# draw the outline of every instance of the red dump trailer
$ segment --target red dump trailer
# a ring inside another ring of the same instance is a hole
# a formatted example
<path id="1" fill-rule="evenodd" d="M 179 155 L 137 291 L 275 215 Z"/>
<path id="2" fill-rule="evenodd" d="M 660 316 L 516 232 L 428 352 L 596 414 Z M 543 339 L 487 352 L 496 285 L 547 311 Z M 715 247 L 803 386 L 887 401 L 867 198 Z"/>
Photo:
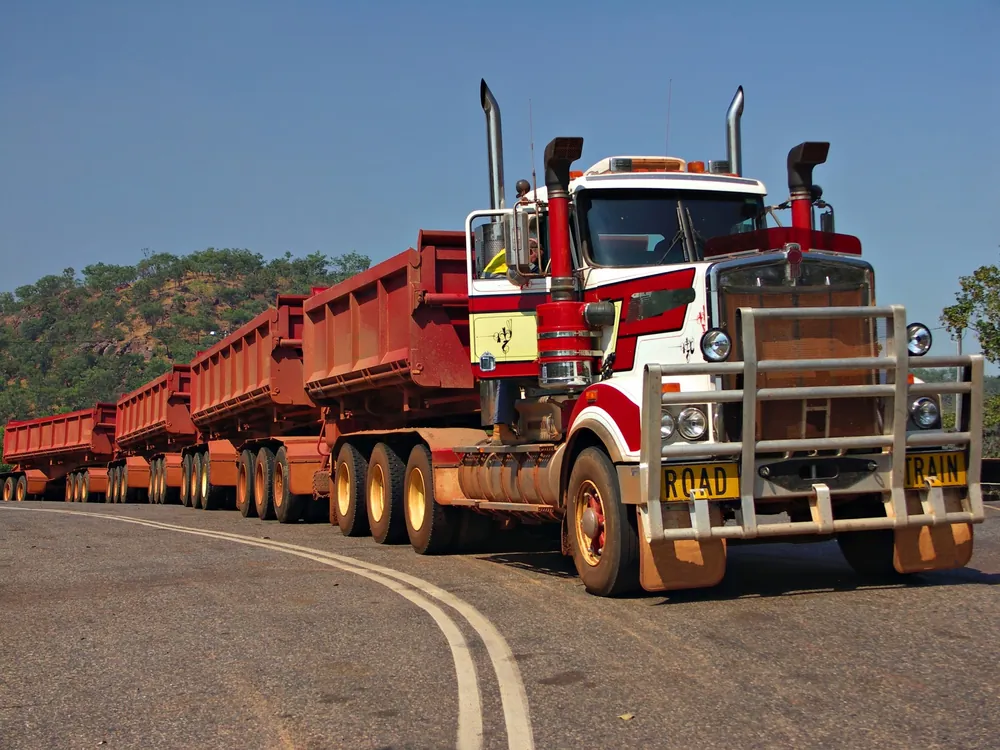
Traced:
<path id="1" fill-rule="evenodd" d="M 182 484 L 181 449 L 197 442 L 197 432 L 190 414 L 191 386 L 191 369 L 189 365 L 174 365 L 170 371 L 119 399 L 117 406 L 117 451 L 115 459 L 108 465 L 108 502 L 126 502 L 142 499 L 159 504 L 178 501 Z"/>
<path id="2" fill-rule="evenodd" d="M 304 351 L 305 387 L 313 401 L 324 406 L 324 442 L 334 460 L 317 477 L 317 490 L 332 495 L 329 520 L 350 536 L 371 533 L 379 543 L 406 540 L 402 484 L 407 464 L 424 466 L 423 475 L 430 480 L 433 461 L 439 498 L 461 497 L 457 483 L 458 458 L 452 447 L 475 444 L 486 437 L 480 417 L 480 394 L 471 363 L 465 232 L 421 231 L 415 246 L 305 301 Z M 479 529 L 487 517 L 435 504 L 436 516 L 411 533 L 425 549 L 440 545 L 446 533 L 450 542 L 465 530 Z M 407 496 L 416 504 L 416 491 Z"/>
<path id="3" fill-rule="evenodd" d="M 4 499 L 21 501 L 31 498 L 87 502 L 102 496 L 107 492 L 108 477 L 106 466 L 113 459 L 115 446 L 116 413 L 114 404 L 98 403 L 93 408 L 29 420 L 9 422 L 6 427 L 3 448 L 4 462 L 15 466 L 13 471 L 0 475 Z"/>
<path id="4" fill-rule="evenodd" d="M 190 415 L 199 433 L 198 442 L 182 449 L 182 504 L 209 509 L 235 502 L 242 515 L 289 522 L 326 513 L 325 500 L 314 504 L 313 475 L 322 466 L 320 409 L 310 399 L 303 387 L 302 352 L 303 304 L 308 295 L 279 295 L 275 305 L 191 361 L 192 390 Z"/>

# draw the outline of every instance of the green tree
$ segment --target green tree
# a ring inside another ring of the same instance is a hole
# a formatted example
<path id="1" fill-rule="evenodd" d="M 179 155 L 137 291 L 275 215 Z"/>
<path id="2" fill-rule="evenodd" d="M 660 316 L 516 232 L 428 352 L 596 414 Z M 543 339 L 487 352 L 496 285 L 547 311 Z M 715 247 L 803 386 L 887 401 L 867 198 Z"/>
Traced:
<path id="1" fill-rule="evenodd" d="M 966 331 L 974 331 L 985 359 L 993 364 L 1000 364 L 1000 268 L 996 264 L 978 267 L 971 275 L 959 277 L 960 290 L 956 294 L 956 302 L 942 311 L 941 322 L 954 337 L 963 336 Z M 1000 457 L 1000 393 L 987 382 L 985 398 L 984 421 L 985 432 L 984 445 L 984 455 Z"/>

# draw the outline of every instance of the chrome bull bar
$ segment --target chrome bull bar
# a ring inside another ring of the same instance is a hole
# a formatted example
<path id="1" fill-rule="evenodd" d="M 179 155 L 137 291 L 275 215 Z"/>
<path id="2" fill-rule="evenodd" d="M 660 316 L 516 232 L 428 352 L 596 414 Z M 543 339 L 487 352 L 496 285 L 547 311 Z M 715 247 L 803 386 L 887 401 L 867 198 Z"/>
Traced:
<path id="1" fill-rule="evenodd" d="M 698 363 L 671 365 L 649 364 L 644 369 L 641 411 L 640 484 L 639 512 L 647 542 L 817 534 L 866 530 L 983 522 L 984 512 L 980 481 L 982 451 L 984 358 L 980 355 L 916 357 L 921 367 L 963 367 L 963 382 L 908 384 L 910 362 L 904 305 L 886 307 L 738 308 L 743 355 L 742 362 Z M 891 465 L 884 517 L 834 519 L 829 486 L 821 482 L 814 482 L 809 500 L 812 521 L 759 524 L 755 504 L 755 461 L 759 453 L 858 449 L 891 450 Z M 756 320 L 777 318 L 883 318 L 891 320 L 885 356 L 829 359 L 757 360 Z M 863 397 L 891 398 L 892 409 L 886 409 L 882 435 L 756 441 L 757 403 L 762 401 Z M 739 508 L 734 526 L 712 525 L 711 502 L 703 491 L 692 490 L 687 501 L 661 501 L 663 459 L 708 458 L 738 456 L 740 483 Z M 744 375 L 744 384 L 756 384 L 760 372 L 826 370 L 885 369 L 887 384 L 735 389 L 692 392 L 663 392 L 663 378 L 691 375 Z M 966 445 L 967 491 L 960 511 L 947 512 L 942 488 L 935 477 L 927 477 L 921 495 L 922 514 L 908 513 L 905 483 L 907 447 Z M 717 404 L 741 402 L 743 407 L 741 441 L 664 444 L 660 434 L 662 407 L 671 404 Z M 932 430 L 907 433 L 910 397 L 945 394 L 963 394 L 957 431 Z M 664 505 L 689 511 L 690 527 L 665 528 Z"/>

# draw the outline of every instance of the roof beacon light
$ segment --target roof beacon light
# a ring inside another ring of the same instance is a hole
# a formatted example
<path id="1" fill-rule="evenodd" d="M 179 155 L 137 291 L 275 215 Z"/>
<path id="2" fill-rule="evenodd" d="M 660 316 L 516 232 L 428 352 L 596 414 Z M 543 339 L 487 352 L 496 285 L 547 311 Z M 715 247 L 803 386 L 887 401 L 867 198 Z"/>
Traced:
<path id="1" fill-rule="evenodd" d="M 686 165 L 685 160 L 674 157 L 663 157 L 635 156 L 633 157 L 607 157 L 585 171 L 587 175 L 594 175 L 614 173 L 684 172 Z"/>

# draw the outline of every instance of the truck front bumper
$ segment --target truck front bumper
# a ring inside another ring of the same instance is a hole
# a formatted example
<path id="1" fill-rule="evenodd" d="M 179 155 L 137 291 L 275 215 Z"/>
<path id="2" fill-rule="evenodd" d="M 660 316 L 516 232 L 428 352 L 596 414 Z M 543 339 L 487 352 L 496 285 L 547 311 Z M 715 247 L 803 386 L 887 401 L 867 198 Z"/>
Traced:
<path id="1" fill-rule="evenodd" d="M 964 375 L 960 382 L 910 384 L 908 378 L 910 362 L 903 306 L 884 307 L 740 309 L 743 362 L 645 366 L 641 418 L 642 430 L 639 471 L 639 511 L 646 542 L 771 537 L 980 523 L 985 519 L 980 480 L 981 467 L 984 358 L 980 355 L 918 358 L 920 367 L 961 367 Z M 886 356 L 868 358 L 757 360 L 755 326 L 757 318 L 836 318 L 849 317 L 888 318 L 890 322 Z M 885 405 L 882 435 L 757 441 L 757 403 L 765 400 L 840 399 L 853 397 L 880 397 Z M 864 368 L 886 371 L 886 384 L 741 389 L 678 393 L 663 388 L 664 378 L 692 375 L 743 375 L 743 383 L 756 384 L 758 372 L 856 370 Z M 661 414 L 666 405 L 742 403 L 741 441 L 735 442 L 664 443 L 660 434 Z M 960 419 L 955 431 L 933 430 L 907 431 L 910 398 L 948 393 L 962 394 Z M 859 470 L 853 481 L 814 479 L 780 483 L 771 473 L 774 468 L 791 465 L 794 456 L 817 456 L 813 462 L 846 461 Z M 807 500 L 811 520 L 782 523 L 758 523 L 758 504 L 796 498 Z M 885 512 L 868 517 L 838 518 L 834 511 L 836 497 L 880 494 Z M 677 471 L 705 472 L 706 482 L 675 482 Z M 735 524 L 723 524 L 720 503 L 736 503 Z M 719 493 L 714 477 L 730 487 Z M 926 471 L 928 461 L 936 462 L 934 472 Z M 675 487 L 685 488 L 679 497 Z"/>

